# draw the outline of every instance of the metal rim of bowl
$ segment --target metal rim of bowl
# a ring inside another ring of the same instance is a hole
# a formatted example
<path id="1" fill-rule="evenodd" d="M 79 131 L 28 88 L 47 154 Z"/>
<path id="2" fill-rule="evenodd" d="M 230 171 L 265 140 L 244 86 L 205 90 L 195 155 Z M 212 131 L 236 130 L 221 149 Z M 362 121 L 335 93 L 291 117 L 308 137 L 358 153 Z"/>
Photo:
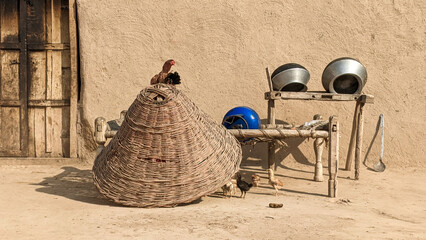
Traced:
<path id="1" fill-rule="evenodd" d="M 358 86 L 355 92 L 343 93 L 344 94 L 360 94 L 367 81 L 367 72 L 365 66 L 358 60 L 354 58 L 346 57 L 341 57 L 343 58 L 338 58 L 330 62 L 325 68 L 322 75 L 322 82 L 323 86 L 328 92 L 333 93 L 340 93 L 335 90 L 334 86 L 336 79 L 340 78 L 344 76 L 350 76 L 356 79 L 357 81 Z M 365 77 L 363 81 L 360 76 L 358 74 L 354 73 L 347 73 L 334 76 L 330 82 L 329 80 L 328 86 L 325 86 L 324 83 L 323 78 L 324 80 L 324 75 L 329 68 L 331 66 L 337 62 L 341 61 L 344 60 L 351 60 L 359 64 L 365 73 Z"/>
<path id="2" fill-rule="evenodd" d="M 310 78 L 310 74 L 308 70 L 304 67 L 298 64 L 294 64 L 295 67 L 287 68 L 287 69 L 277 73 L 273 72 L 275 73 L 272 79 L 273 87 L 274 89 L 279 91 L 283 91 L 284 88 L 287 87 L 292 84 L 298 84 L 304 86 L 299 90 L 296 92 L 302 92 L 307 91 L 307 87 L 306 85 Z M 305 73 L 307 75 L 306 82 L 300 79 L 293 79 L 289 81 L 285 81 L 279 90 L 278 88 L 274 86 L 277 84 L 274 84 L 274 79 L 278 78 L 282 75 L 287 74 L 290 72 L 294 72 L 292 71 L 301 71 Z M 286 65 L 281 66 L 282 67 Z"/>

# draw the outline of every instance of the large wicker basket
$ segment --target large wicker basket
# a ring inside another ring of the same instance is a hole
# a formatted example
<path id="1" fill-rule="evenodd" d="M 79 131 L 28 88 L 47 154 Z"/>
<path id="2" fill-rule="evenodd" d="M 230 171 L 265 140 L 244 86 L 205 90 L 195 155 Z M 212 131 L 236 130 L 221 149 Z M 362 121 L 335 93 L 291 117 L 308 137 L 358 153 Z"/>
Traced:
<path id="1" fill-rule="evenodd" d="M 117 203 L 130 206 L 145 207 L 166 207 L 191 202 L 203 196 L 214 192 L 228 181 L 238 170 L 242 158 L 241 147 L 238 141 L 222 126 L 218 124 L 196 106 L 192 101 L 173 86 L 160 84 L 142 90 L 130 107 L 122 125 L 112 140 L 96 159 L 93 166 L 94 182 L 101 194 Z"/>

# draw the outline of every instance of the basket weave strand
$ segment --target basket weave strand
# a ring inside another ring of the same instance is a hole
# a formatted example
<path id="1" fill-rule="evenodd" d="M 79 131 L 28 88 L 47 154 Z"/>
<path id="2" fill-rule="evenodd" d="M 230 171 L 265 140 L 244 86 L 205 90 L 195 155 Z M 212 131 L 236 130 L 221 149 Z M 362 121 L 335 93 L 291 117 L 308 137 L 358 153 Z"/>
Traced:
<path id="1" fill-rule="evenodd" d="M 238 170 L 242 156 L 240 143 L 223 126 L 218 124 L 202 111 L 187 97 L 173 86 L 159 84 L 142 90 L 128 110 L 125 118 L 117 133 L 106 147 L 95 160 L 93 168 L 94 182 L 101 194 L 117 203 L 129 206 L 146 207 L 168 207 L 191 202 L 203 196 L 214 192 L 228 181 Z"/>

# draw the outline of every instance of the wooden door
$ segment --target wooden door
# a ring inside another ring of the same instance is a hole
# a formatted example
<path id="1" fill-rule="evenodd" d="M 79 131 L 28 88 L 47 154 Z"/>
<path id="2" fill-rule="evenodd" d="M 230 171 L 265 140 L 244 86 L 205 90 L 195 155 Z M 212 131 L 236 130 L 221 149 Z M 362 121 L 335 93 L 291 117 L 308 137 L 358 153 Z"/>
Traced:
<path id="1" fill-rule="evenodd" d="M 71 138 L 70 129 L 76 129 L 70 125 L 72 115 L 70 111 L 71 87 L 71 57 L 70 53 L 69 8 L 68 0 L 1 0 L 1 22 L 0 26 L 1 36 L 1 73 L 0 105 L 1 111 L 0 119 L 1 125 L 0 156 L 56 157 L 69 157 L 73 155 L 70 151 Z"/>
<path id="2" fill-rule="evenodd" d="M 28 156 L 28 134 L 27 83 L 26 68 L 27 58 L 26 41 L 25 25 L 25 18 L 20 18 L 20 16 L 25 15 L 26 10 L 24 1 L 14 0 L 0 0 L 0 77 L 1 81 L 0 88 L 0 156 Z"/>

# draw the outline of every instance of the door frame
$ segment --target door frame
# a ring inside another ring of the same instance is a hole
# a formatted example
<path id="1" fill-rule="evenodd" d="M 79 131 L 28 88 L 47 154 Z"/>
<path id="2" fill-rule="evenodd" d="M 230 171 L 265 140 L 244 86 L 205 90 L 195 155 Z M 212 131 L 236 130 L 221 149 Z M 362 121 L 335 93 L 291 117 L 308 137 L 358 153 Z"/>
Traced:
<path id="1" fill-rule="evenodd" d="M 20 150 L 4 150 L 0 151 L 0 158 L 9 157 L 28 157 L 29 153 L 29 137 L 28 114 L 28 105 L 29 101 L 28 96 L 29 83 L 28 78 L 28 54 L 27 31 L 27 8 L 28 0 L 18 0 L 19 7 L 18 16 L 19 20 L 18 41 L 17 43 L 0 43 L 0 50 L 19 50 L 19 101 L 13 100 L 0 100 L 0 106 L 9 107 L 20 107 L 20 138 L 19 142 L 20 146 Z M 77 116 L 78 86 L 78 62 L 77 29 L 77 22 L 76 0 L 68 0 L 69 12 L 69 21 L 71 74 L 70 85 L 70 103 L 69 101 L 70 111 L 70 135 L 69 150 L 70 158 L 78 158 L 77 139 Z"/>

